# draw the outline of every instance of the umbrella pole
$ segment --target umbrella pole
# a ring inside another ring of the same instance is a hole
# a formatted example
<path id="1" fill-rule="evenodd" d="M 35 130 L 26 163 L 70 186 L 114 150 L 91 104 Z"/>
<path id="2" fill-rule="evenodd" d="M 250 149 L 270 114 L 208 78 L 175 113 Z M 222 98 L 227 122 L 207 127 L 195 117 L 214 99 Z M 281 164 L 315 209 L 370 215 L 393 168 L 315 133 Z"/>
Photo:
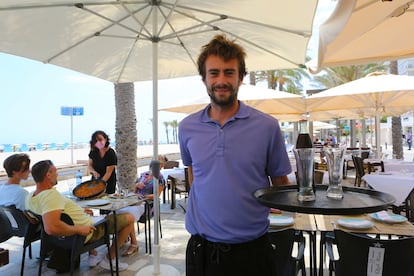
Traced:
<path id="1" fill-rule="evenodd" d="M 380 112 L 377 111 L 376 113 L 375 120 L 375 133 L 376 147 L 375 158 L 380 158 L 381 147 L 380 145 L 381 141 L 380 128 Z"/>
<path id="2" fill-rule="evenodd" d="M 158 199 L 158 191 L 160 172 L 160 160 L 152 160 L 151 165 L 152 172 L 154 179 L 153 191 L 154 197 L 153 203 L 154 209 L 154 234 L 153 255 L 153 266 L 147 266 L 138 271 L 137 276 L 157 275 L 174 276 L 179 276 L 180 274 L 178 270 L 171 266 L 167 265 L 160 265 L 160 250 L 161 246 L 159 244 L 159 228 L 160 206 L 160 202 Z"/>
<path id="3" fill-rule="evenodd" d="M 149 275 L 179 276 L 181 274 L 174 267 L 167 265 L 160 265 L 160 256 L 159 233 L 159 221 L 160 213 L 159 209 L 158 190 L 160 170 L 160 161 L 158 161 L 158 42 L 154 39 L 152 43 L 153 47 L 153 160 L 151 164 L 153 175 L 155 177 L 153 189 L 154 201 L 154 230 L 153 261 L 153 266 L 147 266 L 138 271 L 136 275 L 144 276 Z M 156 6 L 153 6 L 153 32 L 154 38 L 157 34 L 158 30 Z"/>

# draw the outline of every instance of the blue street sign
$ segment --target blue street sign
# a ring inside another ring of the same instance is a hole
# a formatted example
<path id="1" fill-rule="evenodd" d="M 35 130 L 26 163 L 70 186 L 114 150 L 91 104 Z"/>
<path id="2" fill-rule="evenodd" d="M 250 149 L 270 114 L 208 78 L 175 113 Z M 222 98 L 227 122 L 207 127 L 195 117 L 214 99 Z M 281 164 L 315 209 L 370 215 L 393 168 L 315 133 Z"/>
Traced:
<path id="1" fill-rule="evenodd" d="M 82 107 L 68 107 L 62 106 L 61 109 L 61 115 L 66 116 L 80 116 L 84 115 L 84 108 Z"/>

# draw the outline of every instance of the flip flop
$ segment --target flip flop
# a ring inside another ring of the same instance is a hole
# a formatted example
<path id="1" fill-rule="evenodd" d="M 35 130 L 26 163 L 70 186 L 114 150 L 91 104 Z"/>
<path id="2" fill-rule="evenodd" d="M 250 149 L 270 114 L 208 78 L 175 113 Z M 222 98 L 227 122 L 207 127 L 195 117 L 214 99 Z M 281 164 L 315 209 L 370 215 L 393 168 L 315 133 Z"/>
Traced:
<path id="1" fill-rule="evenodd" d="M 136 254 L 137 253 L 138 253 L 139 248 L 138 244 L 134 245 L 135 244 L 131 244 L 126 251 L 123 252 L 121 256 L 124 257 L 128 256 L 132 256 Z"/>

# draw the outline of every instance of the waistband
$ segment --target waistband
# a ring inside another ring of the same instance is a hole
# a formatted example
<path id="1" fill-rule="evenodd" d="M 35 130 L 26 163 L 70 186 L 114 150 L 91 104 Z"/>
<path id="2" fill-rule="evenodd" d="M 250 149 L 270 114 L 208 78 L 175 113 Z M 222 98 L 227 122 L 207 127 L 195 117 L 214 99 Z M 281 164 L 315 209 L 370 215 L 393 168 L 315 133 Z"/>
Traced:
<path id="1" fill-rule="evenodd" d="M 226 247 L 235 248 L 233 249 L 239 248 L 255 246 L 269 242 L 268 233 L 265 233 L 265 234 L 256 239 L 249 241 L 241 243 L 231 243 L 213 242 L 208 240 L 204 238 L 200 235 L 199 234 L 193 235 L 192 234 L 192 238 L 200 242 L 202 242 L 208 245 L 213 245 L 222 247 Z"/>

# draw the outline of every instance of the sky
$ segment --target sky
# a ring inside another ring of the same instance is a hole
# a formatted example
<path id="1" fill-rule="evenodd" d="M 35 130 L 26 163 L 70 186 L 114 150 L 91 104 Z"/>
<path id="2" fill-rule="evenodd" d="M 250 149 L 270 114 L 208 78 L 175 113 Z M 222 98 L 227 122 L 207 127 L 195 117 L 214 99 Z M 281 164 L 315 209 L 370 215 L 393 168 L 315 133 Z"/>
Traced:
<path id="1" fill-rule="evenodd" d="M 0 144 L 47 143 L 60 143 L 71 142 L 71 133 L 74 143 L 88 142 L 92 133 L 96 130 L 102 130 L 109 134 L 111 139 L 115 140 L 115 108 L 114 85 L 110 82 L 56 66 L 2 53 L 0 53 Z M 167 107 L 186 100 L 203 96 L 206 92 L 199 75 L 191 77 L 159 81 L 159 89 L 158 104 L 159 108 Z M 152 81 L 135 82 L 135 101 L 137 121 L 138 141 L 152 139 Z M 187 115 L 183 114 L 160 111 L 158 117 L 159 125 L 158 130 L 160 143 L 167 141 L 163 122 L 182 119 Z M 336 2 L 331 0 L 320 0 L 314 26 L 317 26 L 326 19 Z M 61 115 L 62 106 L 68 107 L 75 106 L 84 108 L 84 116 L 73 116 L 73 129 L 71 125 L 71 117 Z M 317 56 L 317 29 L 314 29 L 308 48 L 308 55 L 313 57 Z M 249 81 L 246 76 L 245 81 Z"/>

